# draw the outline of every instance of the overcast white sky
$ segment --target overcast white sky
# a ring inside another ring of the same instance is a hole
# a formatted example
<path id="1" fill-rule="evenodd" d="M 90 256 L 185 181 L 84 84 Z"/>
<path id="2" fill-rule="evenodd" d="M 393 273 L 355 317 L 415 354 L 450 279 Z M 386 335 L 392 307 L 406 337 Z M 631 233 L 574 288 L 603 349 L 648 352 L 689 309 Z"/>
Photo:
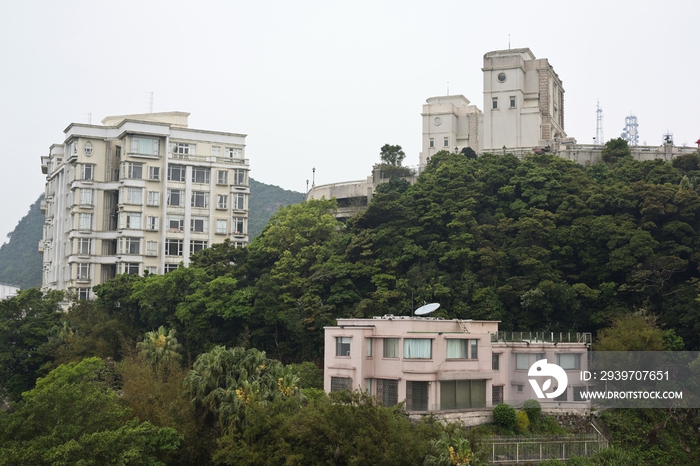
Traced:
<path id="1" fill-rule="evenodd" d="M 218 1 L 0 1 L 0 243 L 45 188 L 39 162 L 52 143 L 63 142 L 63 130 L 72 122 L 100 122 L 105 116 L 148 112 L 149 92 L 154 92 L 154 111 L 190 111 L 190 127 L 247 134 L 247 154 L 255 180 L 303 192 L 315 166 L 317 184 L 365 178 L 378 158 L 379 148 L 386 143 L 402 145 L 407 155 L 406 164 L 417 165 L 421 139 L 421 106 L 428 97 L 446 94 L 462 94 L 483 109 L 481 66 L 485 52 L 508 48 L 509 34 L 512 48 L 529 47 L 538 58 L 548 58 L 565 85 L 565 131 L 582 143 L 590 143 L 595 135 L 597 99 L 602 103 L 606 140 L 621 135 L 626 115 L 635 114 L 639 121 L 640 143 L 660 144 L 664 132 L 674 133 L 676 143 L 692 145 L 700 136 L 698 120 L 700 63 L 698 23 L 700 2 L 687 0 L 658 2 L 470 1 Z"/>

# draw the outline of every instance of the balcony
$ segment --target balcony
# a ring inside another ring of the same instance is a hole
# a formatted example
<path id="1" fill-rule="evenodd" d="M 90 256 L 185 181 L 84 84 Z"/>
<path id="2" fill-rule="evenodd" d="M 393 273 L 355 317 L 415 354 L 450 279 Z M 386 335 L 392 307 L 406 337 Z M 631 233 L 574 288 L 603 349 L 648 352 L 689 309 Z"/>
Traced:
<path id="1" fill-rule="evenodd" d="M 592 334 L 588 332 L 512 332 L 500 331 L 490 336 L 493 343 L 500 342 L 511 343 L 540 343 L 544 342 L 549 343 L 584 343 L 588 344 L 592 343 Z"/>
<path id="2" fill-rule="evenodd" d="M 46 200 L 42 200 L 40 203 L 40 211 L 42 214 L 46 214 L 47 207 L 47 203 Z"/>
<path id="3" fill-rule="evenodd" d="M 38 243 L 38 251 L 39 253 L 43 253 L 44 251 L 44 241 L 42 240 L 41 239 Z"/>

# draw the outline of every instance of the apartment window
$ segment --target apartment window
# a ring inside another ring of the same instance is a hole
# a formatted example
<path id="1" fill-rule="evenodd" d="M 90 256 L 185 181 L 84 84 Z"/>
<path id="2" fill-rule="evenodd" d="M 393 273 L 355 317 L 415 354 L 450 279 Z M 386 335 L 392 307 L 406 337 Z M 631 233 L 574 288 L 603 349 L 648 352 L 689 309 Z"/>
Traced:
<path id="1" fill-rule="evenodd" d="M 140 254 L 140 238 L 136 237 L 126 237 L 118 239 L 120 244 L 119 249 L 121 254 L 136 255 Z"/>
<path id="2" fill-rule="evenodd" d="M 120 178 L 133 179 L 142 179 L 143 169 L 143 164 L 134 162 L 124 162 L 120 164 L 121 172 Z"/>
<path id="3" fill-rule="evenodd" d="M 390 407 L 396 405 L 398 402 L 398 380 L 388 379 L 376 379 L 376 398 L 382 402 L 385 407 Z"/>
<path id="4" fill-rule="evenodd" d="M 372 357 L 372 343 L 373 343 L 371 338 L 367 338 L 365 339 L 366 343 L 366 356 L 368 357 Z"/>
<path id="5" fill-rule="evenodd" d="M 141 213 L 121 212 L 120 217 L 119 228 L 124 229 L 141 229 Z"/>
<path id="6" fill-rule="evenodd" d="M 554 400 L 560 402 L 564 401 L 568 401 L 568 390 L 564 390 L 564 392 L 560 395 L 554 398 Z M 558 389 L 558 387 L 554 387 L 552 391 L 552 393 Z"/>
<path id="7" fill-rule="evenodd" d="M 451 381 L 440 381 L 440 410 L 460 409 L 481 408 L 486 406 L 486 380 L 453 380 Z"/>
<path id="8" fill-rule="evenodd" d="M 206 241 L 192 240 L 190 242 L 190 254 L 193 254 L 202 250 L 208 247 L 208 242 Z"/>
<path id="9" fill-rule="evenodd" d="M 202 167 L 193 167 L 192 172 L 192 183 L 208 184 L 210 181 L 210 169 Z"/>
<path id="10" fill-rule="evenodd" d="M 470 341 L 470 359 L 478 359 L 478 340 L 474 339 L 468 341 Z"/>
<path id="11" fill-rule="evenodd" d="M 398 358 L 399 338 L 383 338 L 383 357 L 388 358 Z"/>
<path id="12" fill-rule="evenodd" d="M 404 340 L 403 357 L 406 359 L 430 359 L 432 356 L 432 339 L 420 339 L 406 338 Z"/>
<path id="13" fill-rule="evenodd" d="M 91 142 L 89 141 L 88 141 L 85 143 L 84 150 L 85 155 L 90 156 L 93 154 L 93 147 Z"/>
<path id="14" fill-rule="evenodd" d="M 91 253 L 91 248 L 92 240 L 89 238 L 78 238 L 78 249 L 77 253 L 80 255 L 90 255 Z"/>
<path id="15" fill-rule="evenodd" d="M 70 152 L 72 156 L 77 156 L 78 154 L 78 145 L 75 141 L 70 144 Z"/>
<path id="16" fill-rule="evenodd" d="M 160 192 L 158 191 L 148 191 L 148 198 L 147 202 L 149 206 L 159 206 L 159 202 Z"/>
<path id="17" fill-rule="evenodd" d="M 150 274 L 157 274 L 157 267 L 155 266 L 146 266 L 145 269 L 145 273 Z"/>
<path id="18" fill-rule="evenodd" d="M 445 137 L 443 141 L 443 146 L 445 147 L 449 147 L 449 138 L 447 137 Z"/>
<path id="19" fill-rule="evenodd" d="M 434 148 L 435 146 L 434 138 L 430 138 L 429 142 L 429 146 L 430 148 Z"/>
<path id="20" fill-rule="evenodd" d="M 79 229 L 82 230 L 91 230 L 92 226 L 92 214 L 90 213 L 80 213 L 79 216 Z"/>
<path id="21" fill-rule="evenodd" d="M 168 180 L 170 181 L 185 182 L 185 176 L 186 170 L 184 166 L 176 165 L 168 165 Z"/>
<path id="22" fill-rule="evenodd" d="M 557 363 L 562 369 L 567 370 L 580 370 L 580 354 L 566 354 L 557 354 Z"/>
<path id="23" fill-rule="evenodd" d="M 183 256 L 183 240 L 179 239 L 166 239 L 165 244 L 165 256 Z"/>
<path id="24" fill-rule="evenodd" d="M 90 265 L 92 264 L 82 263 L 78 263 L 77 266 L 77 274 L 76 276 L 77 280 L 89 280 L 90 278 Z"/>
<path id="25" fill-rule="evenodd" d="M 499 385 L 501 386 L 492 386 L 492 405 L 495 406 L 499 404 L 503 403 L 503 395 L 504 389 L 503 385 Z"/>
<path id="26" fill-rule="evenodd" d="M 237 169 L 232 173 L 234 173 L 234 177 L 233 184 L 237 186 L 247 186 L 247 170 Z"/>
<path id="27" fill-rule="evenodd" d="M 160 167 L 156 166 L 149 166 L 149 180 L 158 181 L 160 180 Z"/>
<path id="28" fill-rule="evenodd" d="M 89 181 L 93 180 L 94 176 L 94 164 L 82 164 L 81 167 L 81 180 Z"/>
<path id="29" fill-rule="evenodd" d="M 227 220 L 220 219 L 216 219 L 216 234 L 227 234 Z"/>
<path id="30" fill-rule="evenodd" d="M 350 345 L 351 337 L 336 337 L 336 356 L 350 357 Z"/>
<path id="31" fill-rule="evenodd" d="M 227 209 L 228 203 L 228 195 L 217 195 L 217 209 Z"/>
<path id="32" fill-rule="evenodd" d="M 498 99 L 497 97 L 493 97 L 492 100 L 492 109 L 498 109 Z"/>
<path id="33" fill-rule="evenodd" d="M 573 401 L 587 401 L 587 399 L 582 396 L 584 392 L 588 391 L 586 386 L 579 386 L 577 387 L 573 387 Z"/>
<path id="34" fill-rule="evenodd" d="M 77 288 L 77 298 L 80 300 L 88 300 L 89 298 L 90 288 L 80 287 L 82 288 Z"/>
<path id="35" fill-rule="evenodd" d="M 193 216 L 191 217 L 190 228 L 190 232 L 208 233 L 209 217 Z"/>
<path id="36" fill-rule="evenodd" d="M 157 216 L 147 216 L 147 222 L 146 229 L 150 231 L 158 231 L 159 227 L 159 217 Z"/>
<path id="37" fill-rule="evenodd" d="M 528 370 L 531 364 L 530 363 L 530 354 L 524 353 L 516 353 L 516 370 Z"/>
<path id="38" fill-rule="evenodd" d="M 93 189 L 85 188 L 80 188 L 80 204 L 83 205 L 87 205 L 92 206 L 93 204 Z"/>
<path id="39" fill-rule="evenodd" d="M 168 215 L 168 228 L 172 231 L 184 231 L 184 215 Z"/>
<path id="40" fill-rule="evenodd" d="M 156 241 L 147 241 L 146 244 L 146 255 L 149 256 L 157 256 L 158 252 L 158 242 Z"/>
<path id="41" fill-rule="evenodd" d="M 500 354 L 494 354 L 496 353 L 492 354 L 492 370 L 499 370 L 500 364 Z"/>
<path id="42" fill-rule="evenodd" d="M 406 409 L 410 411 L 428 411 L 428 381 L 406 381 Z"/>
<path id="43" fill-rule="evenodd" d="M 140 274 L 139 273 L 139 263 L 121 263 L 120 265 L 121 273 L 136 275 Z"/>
<path id="44" fill-rule="evenodd" d="M 239 159 L 243 159 L 242 149 L 240 148 L 227 147 L 226 149 L 226 153 L 229 158 Z"/>
<path id="45" fill-rule="evenodd" d="M 191 207 L 200 208 L 208 208 L 209 202 L 209 192 L 193 191 L 191 198 Z"/>
<path id="46" fill-rule="evenodd" d="M 120 204 L 142 204 L 142 188 L 130 187 L 120 187 Z"/>
<path id="47" fill-rule="evenodd" d="M 347 377 L 331 377 L 331 392 L 335 391 L 350 390 L 352 385 L 352 379 Z"/>
<path id="48" fill-rule="evenodd" d="M 232 196 L 232 209 L 235 210 L 245 210 L 246 200 L 246 194 L 240 193 L 234 193 Z"/>
<path id="49" fill-rule="evenodd" d="M 247 243 L 245 242 L 234 241 L 233 244 L 235 248 L 240 248 L 245 247 Z"/>
<path id="50" fill-rule="evenodd" d="M 217 173 L 217 184 L 222 185 L 228 185 L 228 171 L 224 170 L 219 170 Z"/>
<path id="51" fill-rule="evenodd" d="M 233 218 L 232 219 L 232 230 L 233 234 L 241 235 L 245 234 L 245 218 L 235 217 Z"/>
<path id="52" fill-rule="evenodd" d="M 467 344 L 468 340 L 464 339 L 446 339 L 447 353 L 447 359 L 467 359 Z"/>
<path id="53" fill-rule="evenodd" d="M 164 266 L 164 273 L 167 273 L 178 269 L 179 265 L 180 264 L 170 264 L 166 263 Z"/>
<path id="54" fill-rule="evenodd" d="M 185 191 L 183 190 L 168 189 L 167 194 L 168 192 L 168 206 L 175 206 L 180 207 L 184 206 L 184 199 Z"/>
<path id="55" fill-rule="evenodd" d="M 510 99 L 510 108 L 515 108 L 516 106 L 516 97 L 514 96 L 510 96 L 509 101 Z"/>
<path id="56" fill-rule="evenodd" d="M 218 157 L 221 155 L 221 146 L 212 146 L 211 149 L 211 156 Z"/>
<path id="57" fill-rule="evenodd" d="M 171 148 L 172 146 L 172 153 L 182 155 L 195 155 L 195 144 L 182 143 L 176 142 L 178 143 L 172 143 Z"/>
<path id="58" fill-rule="evenodd" d="M 134 154 L 147 155 L 152 155 L 156 156 L 159 155 L 159 141 L 158 139 L 142 137 L 132 137 L 131 140 L 130 152 Z"/>

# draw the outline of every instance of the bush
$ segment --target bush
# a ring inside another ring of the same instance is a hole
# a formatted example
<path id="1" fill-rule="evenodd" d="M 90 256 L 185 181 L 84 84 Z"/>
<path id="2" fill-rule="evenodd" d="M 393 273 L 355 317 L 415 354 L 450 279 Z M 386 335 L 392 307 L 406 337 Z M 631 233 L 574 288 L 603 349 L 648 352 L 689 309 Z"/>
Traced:
<path id="1" fill-rule="evenodd" d="M 315 363 L 307 361 L 299 364 L 291 364 L 289 366 L 293 373 L 299 377 L 299 384 L 301 388 L 313 388 L 323 390 L 323 371 Z"/>
<path id="2" fill-rule="evenodd" d="M 530 422 L 527 413 L 523 412 L 524 411 L 520 411 L 516 413 L 516 433 L 523 434 L 529 431 Z"/>
<path id="3" fill-rule="evenodd" d="M 497 425 L 505 429 L 511 430 L 515 427 L 516 423 L 516 412 L 514 408 L 507 404 L 503 403 L 496 406 L 493 411 L 494 421 Z"/>
<path id="4" fill-rule="evenodd" d="M 529 424 L 534 424 L 538 422 L 540 418 L 541 412 L 541 405 L 537 400 L 533 399 L 529 399 L 524 402 L 523 406 L 523 410 L 526 414 L 529 420 Z"/>

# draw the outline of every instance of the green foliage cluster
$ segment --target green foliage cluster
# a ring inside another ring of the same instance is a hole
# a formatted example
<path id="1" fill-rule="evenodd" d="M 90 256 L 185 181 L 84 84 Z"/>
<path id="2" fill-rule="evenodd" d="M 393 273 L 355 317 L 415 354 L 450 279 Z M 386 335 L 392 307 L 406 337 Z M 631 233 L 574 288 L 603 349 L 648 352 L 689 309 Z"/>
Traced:
<path id="1" fill-rule="evenodd" d="M 530 426 L 530 421 L 526 412 L 521 411 L 517 411 L 516 414 L 515 431 L 519 434 L 525 434 L 529 432 Z"/>
<path id="2" fill-rule="evenodd" d="M 301 203 L 304 197 L 303 193 L 284 189 L 277 186 L 263 183 L 250 178 L 249 180 L 250 190 L 248 230 L 249 236 L 252 239 L 258 236 L 270 219 L 277 211 L 280 207 L 288 205 Z"/>
<path id="3" fill-rule="evenodd" d="M 523 404 L 522 409 L 526 414 L 529 420 L 529 424 L 536 424 L 539 422 L 541 414 L 541 406 L 538 400 L 532 399 L 527 399 Z"/>
<path id="4" fill-rule="evenodd" d="M 493 408 L 493 416 L 495 424 L 501 428 L 507 431 L 513 430 L 516 426 L 517 417 L 515 408 L 505 403 L 502 403 Z"/>
<path id="5" fill-rule="evenodd" d="M 40 204 L 44 197 L 42 194 L 30 207 L 28 214 L 20 220 L 12 233 L 8 234 L 9 242 L 0 246 L 0 282 L 20 287 L 22 289 L 41 286 L 42 274 L 42 255 L 38 253 L 38 245 L 43 233 L 44 216 L 40 210 Z"/>

